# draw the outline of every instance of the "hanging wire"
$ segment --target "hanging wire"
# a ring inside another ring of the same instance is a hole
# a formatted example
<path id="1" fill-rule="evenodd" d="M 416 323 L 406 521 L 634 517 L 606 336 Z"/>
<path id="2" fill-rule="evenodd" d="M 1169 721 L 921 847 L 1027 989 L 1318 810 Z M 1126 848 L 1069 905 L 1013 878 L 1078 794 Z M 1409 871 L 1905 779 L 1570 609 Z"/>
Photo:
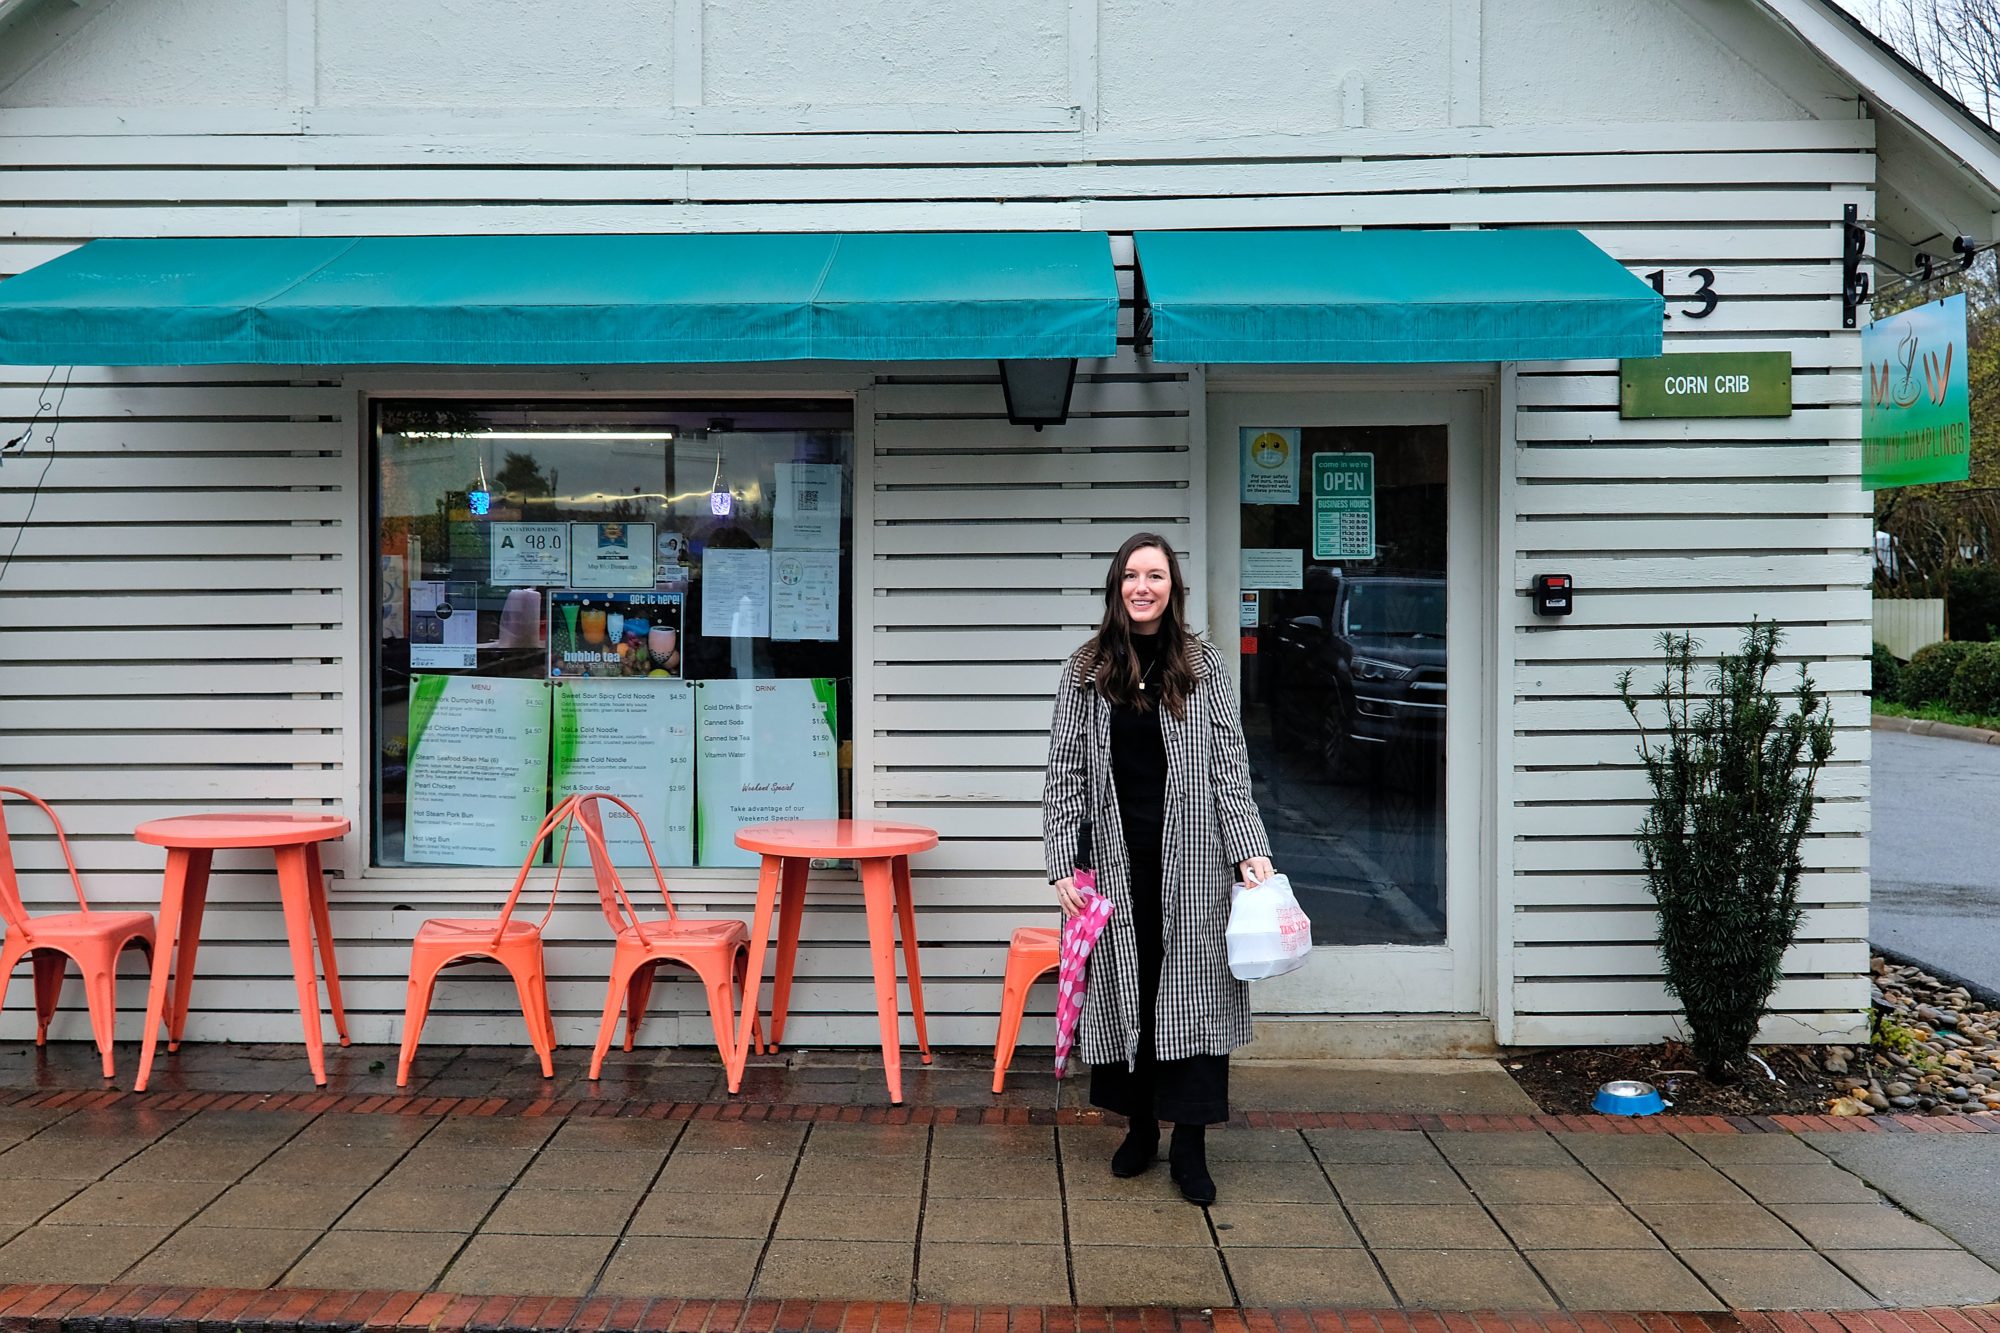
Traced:
<path id="1" fill-rule="evenodd" d="M 4 558 L 0 558 L 0 581 L 3 581 L 31 520 L 49 470 L 54 460 L 56 439 L 61 425 L 61 410 L 75 369 L 73 365 L 65 371 L 63 385 L 52 404 L 47 394 L 58 370 L 53 367 L 38 394 L 35 412 L 19 434 L 0 445 L 0 460 L 25 453 L 32 437 L 45 414 L 51 419 L 43 440 L 50 451 L 30 492 L 27 510 L 16 527 L 13 539 Z"/>

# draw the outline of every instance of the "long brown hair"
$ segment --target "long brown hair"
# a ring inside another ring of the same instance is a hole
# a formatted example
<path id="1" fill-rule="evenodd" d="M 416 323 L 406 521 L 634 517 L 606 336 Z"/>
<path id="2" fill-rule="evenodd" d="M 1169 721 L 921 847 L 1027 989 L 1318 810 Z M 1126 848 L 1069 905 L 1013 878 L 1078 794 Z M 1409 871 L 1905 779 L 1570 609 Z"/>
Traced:
<path id="1" fill-rule="evenodd" d="M 1195 676 L 1189 661 L 1192 639 L 1185 626 L 1186 588 L 1176 554 L 1168 541 L 1159 534 L 1140 532 L 1125 540 L 1114 557 L 1106 576 L 1104 590 L 1105 606 L 1102 619 L 1085 655 L 1085 672 L 1103 697 L 1115 705 L 1148 710 L 1153 697 L 1140 688 L 1141 674 L 1133 644 L 1133 629 L 1122 595 L 1123 579 L 1133 553 L 1149 547 L 1159 550 L 1166 560 L 1170 581 L 1170 594 L 1157 631 L 1161 651 L 1159 693 L 1176 718 L 1184 716 L 1186 700 L 1194 688 Z"/>

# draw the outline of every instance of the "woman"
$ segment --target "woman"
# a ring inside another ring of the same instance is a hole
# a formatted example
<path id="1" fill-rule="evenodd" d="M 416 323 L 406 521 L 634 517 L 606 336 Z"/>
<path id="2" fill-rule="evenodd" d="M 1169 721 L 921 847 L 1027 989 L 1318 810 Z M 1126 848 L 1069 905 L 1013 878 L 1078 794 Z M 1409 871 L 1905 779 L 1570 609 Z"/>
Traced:
<path id="1" fill-rule="evenodd" d="M 1227 971 L 1225 936 L 1232 879 L 1254 885 L 1271 874 L 1265 830 L 1252 799 L 1238 704 L 1217 649 L 1185 630 L 1185 587 L 1168 541 L 1143 532 L 1124 542 L 1106 575 L 1104 614 L 1096 634 L 1068 660 L 1057 691 L 1044 796 L 1046 866 L 1065 916 L 1081 908 L 1073 877 L 1074 851 L 1086 822 L 1097 854 L 1098 884 L 1115 909 L 1089 961 L 1089 983 L 1081 1025 L 1081 1057 L 1092 1065 L 1091 1102 L 1128 1118 L 1128 1132 L 1110 1160 L 1114 1175 L 1136 1176 L 1156 1160 L 1162 1116 L 1175 1124 L 1168 1158 L 1174 1183 L 1191 1203 L 1210 1204 L 1217 1195 L 1205 1159 L 1204 1126 L 1227 1120 L 1228 1053 L 1252 1037 L 1247 988 Z"/>

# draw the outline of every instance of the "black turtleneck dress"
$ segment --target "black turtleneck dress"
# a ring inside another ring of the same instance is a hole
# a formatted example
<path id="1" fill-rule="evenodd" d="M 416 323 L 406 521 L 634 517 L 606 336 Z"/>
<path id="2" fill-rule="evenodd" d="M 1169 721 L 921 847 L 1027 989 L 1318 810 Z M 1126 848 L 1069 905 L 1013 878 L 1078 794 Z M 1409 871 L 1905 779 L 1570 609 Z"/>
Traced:
<path id="1" fill-rule="evenodd" d="M 1160 635 L 1132 635 L 1147 706 L 1113 706 L 1110 722 L 1112 776 L 1131 870 L 1131 897 L 1140 979 L 1141 1032 L 1135 1070 L 1121 1063 L 1092 1066 L 1091 1101 L 1095 1106 L 1136 1119 L 1155 1117 L 1179 1124 L 1211 1124 L 1228 1120 L 1228 1057 L 1206 1054 L 1163 1062 L 1153 1058 L 1156 1006 L 1165 947 L 1162 902 L 1162 856 L 1167 759 L 1160 727 Z"/>

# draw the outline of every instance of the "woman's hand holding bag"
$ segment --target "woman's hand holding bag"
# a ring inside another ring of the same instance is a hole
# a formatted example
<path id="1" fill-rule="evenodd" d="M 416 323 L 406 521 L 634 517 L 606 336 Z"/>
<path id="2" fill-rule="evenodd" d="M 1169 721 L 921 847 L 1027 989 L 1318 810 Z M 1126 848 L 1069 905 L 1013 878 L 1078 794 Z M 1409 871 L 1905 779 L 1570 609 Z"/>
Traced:
<path id="1" fill-rule="evenodd" d="M 1246 981 L 1266 979 L 1292 972 L 1302 966 L 1311 950 L 1311 924 L 1296 900 L 1286 875 L 1272 873 L 1252 882 L 1246 873 L 1246 883 L 1235 885 L 1226 935 L 1229 969 L 1236 979 Z M 1243 863 L 1254 872 L 1253 861 L 1263 861 L 1267 871 L 1269 863 L 1262 857 Z"/>

